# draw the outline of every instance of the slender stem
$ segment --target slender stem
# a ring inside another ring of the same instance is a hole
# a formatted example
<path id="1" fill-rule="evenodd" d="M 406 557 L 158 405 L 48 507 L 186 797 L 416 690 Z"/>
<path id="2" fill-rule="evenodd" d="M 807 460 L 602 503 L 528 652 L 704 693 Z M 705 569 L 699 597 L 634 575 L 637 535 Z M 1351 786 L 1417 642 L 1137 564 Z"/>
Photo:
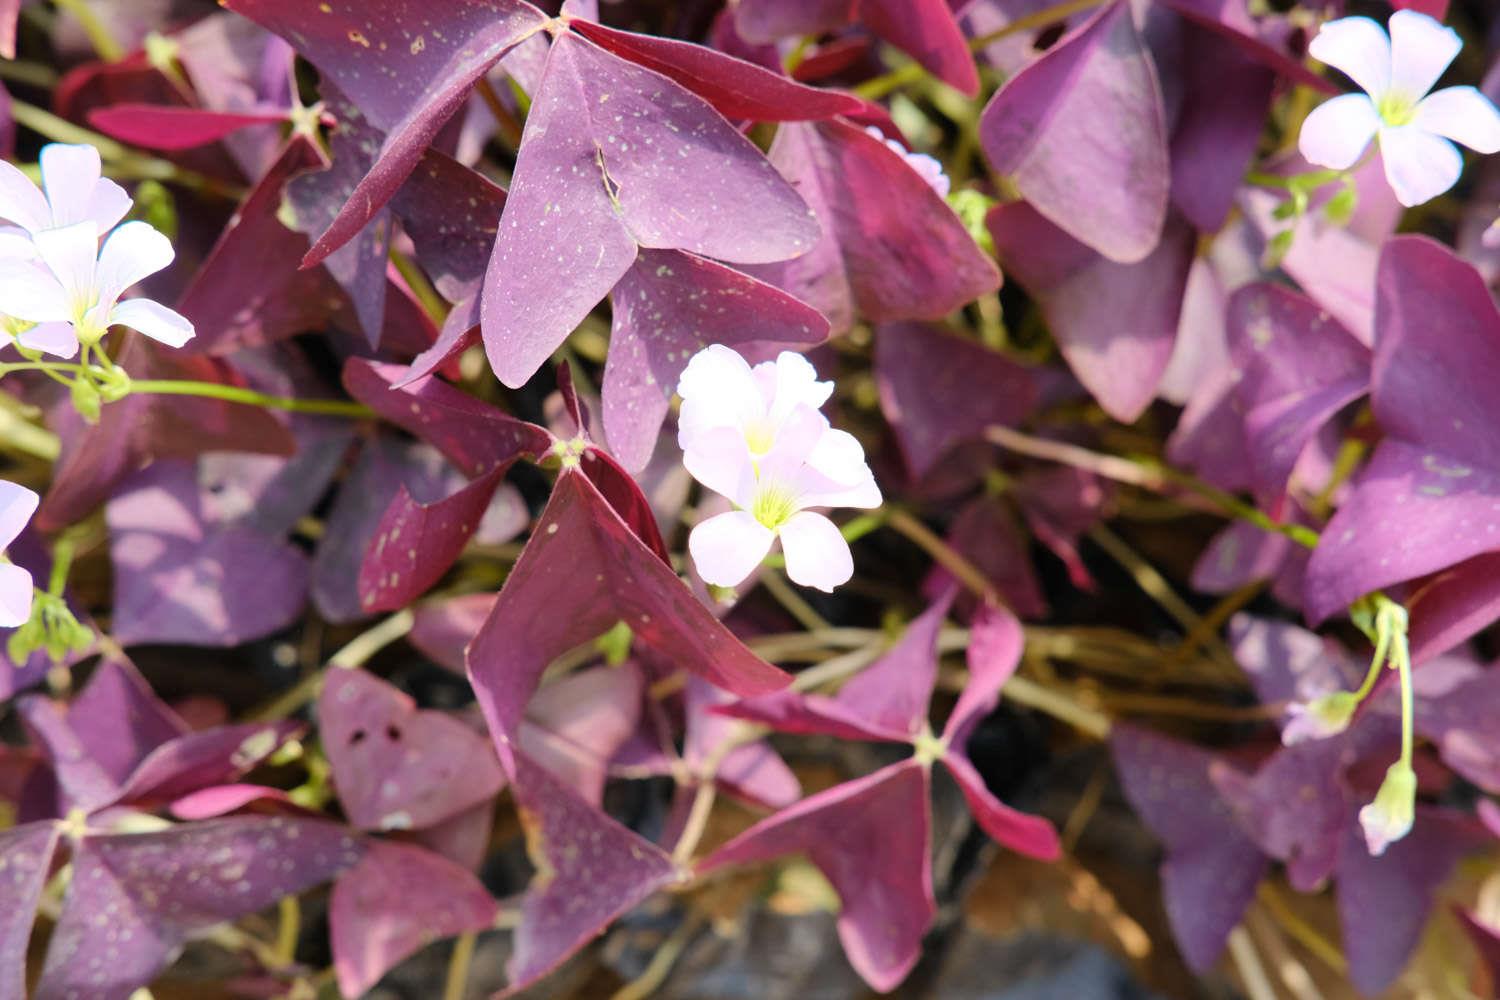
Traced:
<path id="1" fill-rule="evenodd" d="M 672 852 L 672 861 L 679 866 L 686 866 L 690 861 L 707 828 L 707 824 L 716 800 L 717 786 L 712 775 L 705 777 L 700 777 L 692 804 L 681 834 Z"/>
<path id="2" fill-rule="evenodd" d="M 706 919 L 698 910 L 692 910 L 658 949 L 639 977 L 622 987 L 611 996 L 611 1000 L 645 1000 L 656 993 L 689 943 L 702 927 Z"/>
<path id="3" fill-rule="evenodd" d="M 831 627 L 829 623 L 799 594 L 790 585 L 781 575 L 780 570 L 768 569 L 760 576 L 760 582 L 767 590 L 798 623 L 811 630 L 817 630 Z"/>
<path id="4" fill-rule="evenodd" d="M 282 898 L 279 903 L 279 917 L 277 935 L 275 945 L 275 954 L 283 966 L 289 966 L 295 961 L 297 944 L 300 935 L 301 921 L 300 905 L 296 895 L 289 895 Z"/>
<path id="5" fill-rule="evenodd" d="M 376 412 L 360 403 L 338 400 L 313 400 L 274 396 L 241 387 L 186 380 L 134 380 L 129 385 L 130 394 L 147 394 L 197 396 L 285 411 L 356 418 L 368 418 L 377 416 Z"/>
<path id="6" fill-rule="evenodd" d="M 409 609 L 404 609 L 385 619 L 356 637 L 336 652 L 329 660 L 327 666 L 341 668 L 357 668 L 362 666 L 382 649 L 409 633 L 414 623 L 414 613 Z M 322 683 L 323 671 L 319 670 L 308 674 L 295 685 L 262 708 L 250 713 L 247 721 L 274 721 L 289 717 L 317 695 Z"/>
<path id="7" fill-rule="evenodd" d="M 98 56 L 106 62 L 118 62 L 125 56 L 125 49 L 114 37 L 107 26 L 83 0 L 54 0 L 57 7 L 70 15 L 78 22 Z"/>
<path id="8" fill-rule="evenodd" d="M 1004 604 L 997 588 L 980 569 L 950 546 L 923 523 L 902 510 L 894 509 L 889 511 L 886 521 L 887 525 L 919 546 L 940 565 L 951 573 L 957 580 L 982 599 Z"/>
<path id="9" fill-rule="evenodd" d="M 39 62 L 0 60 L 0 78 L 29 86 L 51 89 L 56 83 L 59 75 L 55 68 Z"/>
<path id="10" fill-rule="evenodd" d="M 1333 971 L 1341 976 L 1347 974 L 1347 962 L 1338 946 L 1327 940 L 1322 933 L 1297 914 L 1270 882 L 1262 882 L 1257 889 L 1257 900 L 1267 909 L 1278 924 L 1294 939 Z"/>
<path id="11" fill-rule="evenodd" d="M 476 85 L 476 89 L 487 109 L 495 120 L 508 145 L 513 149 L 518 148 L 522 140 L 523 128 L 521 124 L 505 105 L 487 78 L 480 77 Z"/>
<path id="12" fill-rule="evenodd" d="M 1413 757 L 1414 729 L 1414 697 L 1409 649 L 1405 635 L 1400 635 L 1393 640 L 1391 656 L 1399 673 L 1401 702 L 1402 740 L 1401 761 L 1409 767 Z"/>
<path id="13" fill-rule="evenodd" d="M 1005 684 L 1002 695 L 1009 701 L 1050 715 L 1099 740 L 1108 739 L 1112 726 L 1110 718 L 1105 714 L 1078 704 L 1059 693 L 1022 676 L 1012 676 Z"/>
<path id="14" fill-rule="evenodd" d="M 77 538 L 73 530 L 62 534 L 53 546 L 52 563 L 47 593 L 54 597 L 60 597 L 66 585 L 76 549 Z"/>
<path id="15" fill-rule="evenodd" d="M 464 1000 L 467 989 L 468 978 L 477 939 L 477 932 L 470 931 L 460 934 L 456 939 L 448 964 L 442 1000 Z"/>
<path id="16" fill-rule="evenodd" d="M 30 422 L 13 410 L 0 407 L 0 442 L 10 446 L 19 451 L 47 461 L 54 461 L 60 456 L 60 440 L 55 434 Z"/>

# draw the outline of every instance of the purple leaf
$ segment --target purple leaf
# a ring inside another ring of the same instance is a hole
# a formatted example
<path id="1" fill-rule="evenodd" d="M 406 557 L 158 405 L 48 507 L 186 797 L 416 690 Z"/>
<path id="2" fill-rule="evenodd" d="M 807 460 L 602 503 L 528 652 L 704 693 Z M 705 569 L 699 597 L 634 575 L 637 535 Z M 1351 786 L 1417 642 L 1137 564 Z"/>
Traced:
<path id="1" fill-rule="evenodd" d="M 788 807 L 801 797 L 801 786 L 796 776 L 771 746 L 763 739 L 733 748 L 720 760 L 713 776 L 715 782 L 735 798 L 761 808 L 778 809 Z M 684 695 L 686 719 L 683 752 L 683 760 L 691 772 L 702 774 L 716 756 L 725 741 L 735 737 L 735 724 L 726 716 L 711 709 L 731 702 L 732 696 L 697 678 L 689 678 Z"/>
<path id="2" fill-rule="evenodd" d="M 930 865 L 930 824 L 927 770 L 912 759 L 816 794 L 760 822 L 713 853 L 697 870 L 701 876 L 728 866 L 749 864 L 789 854 L 805 854 L 833 885 L 842 903 L 838 924 L 839 935 L 851 964 L 874 989 L 884 992 L 894 989 L 908 974 L 920 955 L 921 941 L 935 914 Z"/>
<path id="3" fill-rule="evenodd" d="M 397 190 L 451 116 L 462 106 L 472 87 L 508 50 L 545 27 L 546 17 L 521 0 L 497 0 L 489 4 L 401 2 L 394 6 L 381 0 L 337 0 L 315 10 L 298 0 L 227 0 L 225 5 L 282 36 L 353 101 L 371 128 L 362 162 L 326 205 L 319 238 L 304 262 L 307 266 L 319 262 L 360 234 Z"/>
<path id="4" fill-rule="evenodd" d="M 88 117 L 89 124 L 107 135 L 144 148 L 171 151 L 187 149 L 216 142 L 243 128 L 255 125 L 287 122 L 288 116 L 284 109 L 272 108 L 262 111 L 220 112 L 201 109 L 145 104 L 123 103 L 91 111 Z"/>
<path id="5" fill-rule="evenodd" d="M 108 657 L 101 661 L 88 683 L 67 707 L 66 720 L 92 761 L 99 765 L 115 784 L 121 785 L 153 749 L 188 732 L 187 724 L 160 700 L 132 664 L 123 659 Z"/>
<path id="6" fill-rule="evenodd" d="M 1423 581 L 1407 597 L 1405 603 L 1410 614 L 1409 642 L 1413 663 L 1420 663 L 1456 647 L 1500 617 L 1500 553 L 1486 553 L 1463 561 Z"/>
<path id="7" fill-rule="evenodd" d="M 292 814 L 315 815 L 296 805 L 287 793 L 279 789 L 249 784 L 232 783 L 205 788 L 190 793 L 171 803 L 168 808 L 170 815 L 180 820 L 191 821 L 217 818 L 256 806 L 256 811 L 274 814 Z"/>
<path id="8" fill-rule="evenodd" d="M 360 845 L 342 828 L 326 822 L 288 818 L 243 816 L 207 821 L 152 833 L 85 837 L 74 844 L 72 881 L 53 935 L 36 995 L 39 1000 L 86 996 L 94 1000 L 123 1000 L 167 966 L 186 939 L 213 926 L 260 911 L 281 898 L 328 880 L 360 859 Z"/>
<path id="9" fill-rule="evenodd" d="M 484 737 L 456 718 L 437 711 L 419 709 L 409 696 L 358 668 L 330 670 L 317 705 L 324 747 L 344 811 L 354 826 L 372 830 L 401 830 L 428 827 L 495 796 L 505 779 Z"/>
<path id="10" fill-rule="evenodd" d="M 1207 971 L 1217 962 L 1229 934 L 1238 924 L 1269 864 L 1254 843 L 1242 832 L 1209 775 L 1215 759 L 1195 747 L 1141 729 L 1117 724 L 1111 733 L 1110 746 L 1126 796 L 1146 824 L 1164 844 L 1166 856 L 1161 871 L 1167 916 L 1183 956 L 1196 971 Z"/>
<path id="11" fill-rule="evenodd" d="M 1154 65 L 1136 30 L 1128 3 L 1118 0 L 1006 82 L 985 110 L 980 125 L 981 145 L 997 172 L 1010 178 L 1032 208 L 1075 239 L 1113 262 L 1126 264 L 1142 261 L 1158 247 L 1166 220 L 1170 180 L 1165 114 Z"/>
<path id="12" fill-rule="evenodd" d="M 724 118 L 758 121 L 803 121 L 859 113 L 864 103 L 851 95 L 806 86 L 749 62 L 706 47 L 672 39 L 632 33 L 576 18 L 569 23 L 570 29 L 609 52 L 668 77 L 710 103 Z"/>
<path id="13" fill-rule="evenodd" d="M 405 606 L 436 584 L 456 561 L 475 532 L 506 470 L 502 465 L 481 476 L 449 496 L 425 503 L 413 498 L 403 483 L 381 518 L 372 544 L 367 550 L 357 577 L 361 608 L 367 612 L 391 611 Z"/>
<path id="14" fill-rule="evenodd" d="M 509 985 L 503 995 L 508 997 L 541 978 L 602 931 L 619 916 L 680 876 L 667 854 L 591 806 L 523 754 L 516 753 L 513 786 L 521 821 L 527 832 L 528 851 L 538 873 L 522 905 L 521 918 L 507 970 Z"/>
<path id="15" fill-rule="evenodd" d="M 1415 710 L 1417 731 L 1437 745 L 1444 762 L 1456 772 L 1486 791 L 1493 793 L 1500 792 L 1500 739 L 1496 738 L 1492 724 L 1500 705 L 1500 671 L 1488 667 L 1437 695 L 1424 697 L 1419 690 Z M 1434 673 L 1434 669 L 1448 664 L 1437 660 L 1417 673 L 1418 685 Z"/>
<path id="16" fill-rule="evenodd" d="M 26 996 L 26 960 L 31 930 L 47 879 L 60 832 L 59 824 L 44 821 L 11 828 L 0 833 L 0 887 L 7 905 L 0 912 L 0 995 L 20 1000 Z"/>
<path id="17" fill-rule="evenodd" d="M 524 709 L 548 663 L 566 650 L 593 639 L 623 620 L 632 628 L 634 653 L 655 666 L 685 669 L 742 696 L 759 695 L 786 685 L 788 676 L 755 656 L 705 608 L 679 578 L 632 531 L 585 476 L 564 470 L 527 545 L 507 579 L 492 612 L 468 649 L 469 673 L 503 760 L 507 757 Z"/>
<path id="18" fill-rule="evenodd" d="M 221 785 L 238 779 L 268 758 L 289 739 L 303 730 L 302 724 L 283 721 L 275 723 L 250 723 L 221 727 L 185 734 L 159 746 L 147 756 L 133 772 L 119 794 L 120 801 L 138 805 L 152 804 L 180 798 L 205 787 Z"/>
<path id="19" fill-rule="evenodd" d="M 1024 203 L 999 206 L 989 216 L 987 222 L 1006 270 L 1040 303 L 1050 329 L 1074 373 L 1110 415 L 1123 422 L 1133 422 L 1151 402 L 1172 354 L 1187 280 L 1196 245 L 1196 234 L 1179 218 L 1173 215 L 1147 255 L 1134 264 L 1121 264 L 1093 252 Z"/>
<path id="20" fill-rule="evenodd" d="M 648 463 L 679 378 L 689 358 L 709 343 L 726 344 L 749 356 L 770 355 L 773 347 L 817 344 L 828 335 L 828 322 L 815 309 L 773 286 L 701 257 L 676 251 L 643 250 L 612 292 L 613 314 L 609 354 L 604 376 L 602 417 L 609 444 L 625 468 L 637 472 Z"/>
<path id="21" fill-rule="evenodd" d="M 307 589 L 307 562 L 301 552 L 287 542 L 235 524 L 214 523 L 204 516 L 194 467 L 178 463 L 157 463 L 130 480 L 108 505 L 106 517 L 111 533 L 111 555 L 115 570 L 114 637 L 123 644 L 161 641 L 226 647 L 266 635 L 287 625 L 301 611 Z"/>
<path id="22" fill-rule="evenodd" d="M 468 931 L 486 930 L 496 917 L 497 905 L 486 889 L 469 871 L 424 848 L 372 839 L 358 863 L 340 877 L 333 890 L 329 910 L 334 966 L 340 991 L 348 997 L 363 996 L 389 970 L 430 943 Z"/>
<path id="23" fill-rule="evenodd" d="M 40 695 L 26 695 L 16 701 L 17 711 L 33 742 L 42 751 L 56 781 L 57 815 L 61 816 L 76 809 L 91 812 L 115 801 L 119 794 L 119 782 L 113 780 L 103 765 L 91 756 L 90 749 L 68 723 L 64 708 L 57 702 Z"/>
<path id="24" fill-rule="evenodd" d="M 1007 605 L 1024 618 L 1043 617 L 1048 609 L 1030 555 L 1029 544 L 1013 513 L 1002 498 L 982 492 L 963 506 L 950 523 L 946 537 L 947 543 L 977 567 L 995 587 Z M 923 582 L 922 593 L 930 599 L 935 598 L 957 582 L 941 565 L 935 565 Z M 960 607 L 968 608 L 968 597 L 960 595 Z"/>
<path id="25" fill-rule="evenodd" d="M 946 0 L 861 0 L 860 18 L 874 33 L 908 54 L 936 77 L 969 97 L 977 96 L 979 89 L 979 76 L 966 38 L 956 19 L 952 4 Z"/>
<path id="26" fill-rule="evenodd" d="M 1024 643 L 1024 636 L 1020 623 L 1010 611 L 986 601 L 974 614 L 966 654 L 969 678 L 944 727 L 942 739 L 961 754 L 974 727 L 994 710 L 999 701 L 1001 689 L 1018 667 Z"/>
<path id="27" fill-rule="evenodd" d="M 1061 856 L 1061 844 L 1055 828 L 1045 819 L 1022 812 L 1001 802 L 987 787 L 983 778 L 966 756 L 958 752 L 949 752 L 942 757 L 943 762 L 958 785 L 977 823 L 986 833 L 1000 844 L 1025 855 L 1047 861 L 1054 861 Z"/>
<path id="28" fill-rule="evenodd" d="M 1308 618 L 1319 622 L 1369 591 L 1447 568 L 1479 554 L 1500 549 L 1500 445 L 1488 430 L 1500 424 L 1500 403 L 1483 373 L 1500 364 L 1500 314 L 1480 274 L 1445 248 L 1423 237 L 1397 237 L 1388 242 L 1381 258 L 1372 398 L 1375 415 L 1387 435 L 1325 531 L 1309 565 L 1305 599 Z"/>
<path id="29" fill-rule="evenodd" d="M 1307 702 L 1338 691 L 1355 689 L 1363 676 L 1366 667 L 1336 642 L 1287 622 L 1240 613 L 1230 620 L 1229 631 L 1230 647 L 1236 663 L 1247 673 L 1259 701 L 1267 705 L 1286 702 Z"/>
<path id="30" fill-rule="evenodd" d="M 414 171 L 391 199 L 391 209 L 401 220 L 403 229 L 414 245 L 416 256 L 440 294 L 453 303 L 478 292 L 498 230 L 506 195 L 504 190 L 481 174 L 433 148 L 425 152 Z"/>
<path id="31" fill-rule="evenodd" d="M 1258 283 L 1240 288 L 1229 301 L 1227 322 L 1230 351 L 1240 376 L 1234 389 L 1244 414 L 1246 439 L 1257 496 L 1273 518 L 1283 516 L 1287 490 L 1299 458 L 1321 428 L 1346 405 L 1363 395 L 1369 384 L 1370 353 L 1331 316 L 1306 297 L 1276 284 Z"/>
<path id="32" fill-rule="evenodd" d="M 790 36 L 824 34 L 846 26 L 854 20 L 859 0 L 741 0 L 733 9 L 737 28 L 746 40 L 761 44 L 773 43 Z"/>
<path id="33" fill-rule="evenodd" d="M 581 671 L 542 687 L 531 700 L 519 732 L 519 750 L 594 807 L 599 807 L 602 798 L 608 763 L 639 726 L 645 680 L 639 668 L 628 662 L 617 667 L 597 667 Z"/>
<path id="34" fill-rule="evenodd" d="M 816 240 L 816 226 L 805 205 L 754 146 L 705 102 L 665 77 L 618 58 L 570 33 L 554 41 L 544 79 L 531 109 L 482 300 L 483 334 L 491 364 L 503 383 L 516 388 L 525 382 L 622 276 L 641 247 L 684 250 L 740 263 L 765 263 L 807 252 Z M 554 277 L 563 269 L 571 276 L 566 288 L 560 290 Z"/>
<path id="35" fill-rule="evenodd" d="M 423 603 L 414 610 L 415 620 L 407 640 L 432 661 L 458 673 L 465 672 L 464 649 L 475 636 L 491 612 L 496 598 L 495 594 L 476 593 Z"/>
<path id="36" fill-rule="evenodd" d="M 834 334 L 846 332 L 858 317 L 879 323 L 910 319 L 939 320 L 973 300 L 1000 288 L 1000 273 L 973 240 L 957 216 L 919 173 L 882 141 L 843 121 L 783 125 L 769 153 L 771 160 L 812 208 L 821 227 L 821 236 L 809 252 L 793 261 L 751 269 L 754 273 L 817 308 L 829 319 Z"/>
<path id="37" fill-rule="evenodd" d="M 1435 894 L 1464 855 L 1481 847 L 1485 838 L 1466 818 L 1419 806 L 1411 833 L 1390 845 L 1381 857 L 1372 857 L 1366 849 L 1357 825 L 1350 825 L 1342 851 L 1338 877 L 1338 904 L 1344 952 L 1349 960 L 1349 980 L 1365 996 L 1379 995 L 1396 979 L 1421 938 Z"/>
<path id="38" fill-rule="evenodd" d="M 872 728 L 903 734 L 909 739 L 915 739 L 927 724 L 928 704 L 936 680 L 938 661 L 937 641 L 956 589 L 952 589 L 911 622 L 898 642 L 878 660 L 844 684 L 835 697 L 841 706 L 855 716 L 868 721 Z"/>
<path id="39" fill-rule="evenodd" d="M 1038 394 L 1033 377 L 1025 367 L 980 344 L 942 328 L 914 323 L 894 323 L 881 326 L 876 333 L 875 373 L 884 414 L 895 430 L 907 465 L 919 480 L 957 443 L 981 437 L 988 426 L 1016 426 L 1036 404 Z"/>
<path id="40" fill-rule="evenodd" d="M 1335 92 L 1329 80 L 1308 68 L 1299 57 L 1291 53 L 1283 39 L 1276 38 L 1273 27 L 1250 17 L 1245 0 L 1162 0 L 1163 4 L 1195 23 L 1223 36 L 1259 62 L 1295 83 L 1306 85 L 1325 93 Z"/>

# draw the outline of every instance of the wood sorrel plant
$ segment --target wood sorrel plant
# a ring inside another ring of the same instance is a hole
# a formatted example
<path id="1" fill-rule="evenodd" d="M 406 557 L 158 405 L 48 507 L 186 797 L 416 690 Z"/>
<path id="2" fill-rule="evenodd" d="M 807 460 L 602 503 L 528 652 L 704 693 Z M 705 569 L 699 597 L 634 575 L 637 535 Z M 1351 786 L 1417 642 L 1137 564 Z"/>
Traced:
<path id="1" fill-rule="evenodd" d="M 775 971 L 798 956 L 757 954 L 753 927 L 798 908 L 836 966 L 790 972 L 846 992 L 951 989 L 958 894 L 1017 878 L 1095 905 L 1118 951 L 1169 996 L 1222 967 L 1255 996 L 1337 978 L 1361 992 L 1430 995 L 1494 980 L 1453 958 L 1455 933 L 1497 953 L 1492 831 L 1500 835 L 1500 672 L 1490 665 L 1500 613 L 1500 313 L 1493 298 L 1496 165 L 1500 128 L 1481 40 L 1500 28 L 1487 4 L 1401 3 L 1385 23 L 1326 5 L 1077 0 L 1056 3 L 752 0 L 676 5 L 508 0 L 231 0 L 176 4 L 169 22 L 125 4 L 58 1 L 0 11 L 9 111 L 0 111 L 0 451 L 0 626 L 7 630 L 0 696 L 0 997 L 125 999 L 191 974 L 186 948 L 232 952 L 234 974 L 176 990 L 357 998 L 391 975 L 425 996 L 528 989 L 570 962 L 623 997 L 708 994 L 719 940 Z M 1161 846 L 1160 880 L 1130 880 L 1121 832 L 1146 829 Z M 481 982 L 483 948 L 505 949 L 505 982 Z M 963 849 L 973 828 L 1020 859 Z M 628 946 L 647 914 L 658 934 L 646 956 Z M 1313 913 L 1331 884 L 1340 935 Z M 1427 918 L 1441 900 L 1460 906 L 1462 925 Z M 741 992 L 785 993 L 773 977 Z"/>

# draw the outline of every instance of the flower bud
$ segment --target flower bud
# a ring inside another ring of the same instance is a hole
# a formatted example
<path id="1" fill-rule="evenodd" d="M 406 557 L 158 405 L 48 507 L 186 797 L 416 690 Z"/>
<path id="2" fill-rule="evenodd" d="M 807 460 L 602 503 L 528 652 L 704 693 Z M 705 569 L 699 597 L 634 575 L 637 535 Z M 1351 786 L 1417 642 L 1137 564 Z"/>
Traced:
<path id="1" fill-rule="evenodd" d="M 1404 837 L 1412 828 L 1417 780 L 1414 771 L 1406 761 L 1398 760 L 1388 770 L 1374 800 L 1359 811 L 1359 819 L 1371 856 L 1381 856 L 1389 844 Z"/>

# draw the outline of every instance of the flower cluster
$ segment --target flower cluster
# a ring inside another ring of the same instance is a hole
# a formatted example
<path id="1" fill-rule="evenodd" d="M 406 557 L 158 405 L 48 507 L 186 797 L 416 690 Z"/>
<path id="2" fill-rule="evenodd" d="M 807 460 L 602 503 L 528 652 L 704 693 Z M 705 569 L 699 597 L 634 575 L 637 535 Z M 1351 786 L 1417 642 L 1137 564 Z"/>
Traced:
<path id="1" fill-rule="evenodd" d="M 700 575 L 711 585 L 735 587 L 754 571 L 780 537 L 788 575 L 795 583 L 827 591 L 848 581 L 853 573 L 852 554 L 835 524 L 811 508 L 842 507 L 875 508 L 882 499 L 858 441 L 849 433 L 832 428 L 819 409 L 831 395 L 833 383 L 818 380 L 814 367 L 798 353 L 782 352 L 776 360 L 751 367 L 736 351 L 721 345 L 711 345 L 694 356 L 682 374 L 677 391 L 682 400 L 678 431 L 686 468 L 701 484 L 733 501 L 737 509 L 702 520 L 689 535 L 689 550 Z"/>
<path id="2" fill-rule="evenodd" d="M 42 184 L 40 190 L 16 166 L 0 161 L 0 217 L 10 224 L 0 228 L 0 307 L 8 329 L 21 349 L 72 359 L 82 347 L 93 348 L 114 325 L 127 326 L 170 346 L 180 347 L 195 334 L 191 323 L 172 309 L 146 298 L 120 299 L 131 286 L 171 264 L 175 253 L 167 237 L 143 221 L 120 222 L 133 205 L 130 197 L 118 184 L 102 176 L 100 153 L 91 145 L 50 144 L 40 152 Z"/>

